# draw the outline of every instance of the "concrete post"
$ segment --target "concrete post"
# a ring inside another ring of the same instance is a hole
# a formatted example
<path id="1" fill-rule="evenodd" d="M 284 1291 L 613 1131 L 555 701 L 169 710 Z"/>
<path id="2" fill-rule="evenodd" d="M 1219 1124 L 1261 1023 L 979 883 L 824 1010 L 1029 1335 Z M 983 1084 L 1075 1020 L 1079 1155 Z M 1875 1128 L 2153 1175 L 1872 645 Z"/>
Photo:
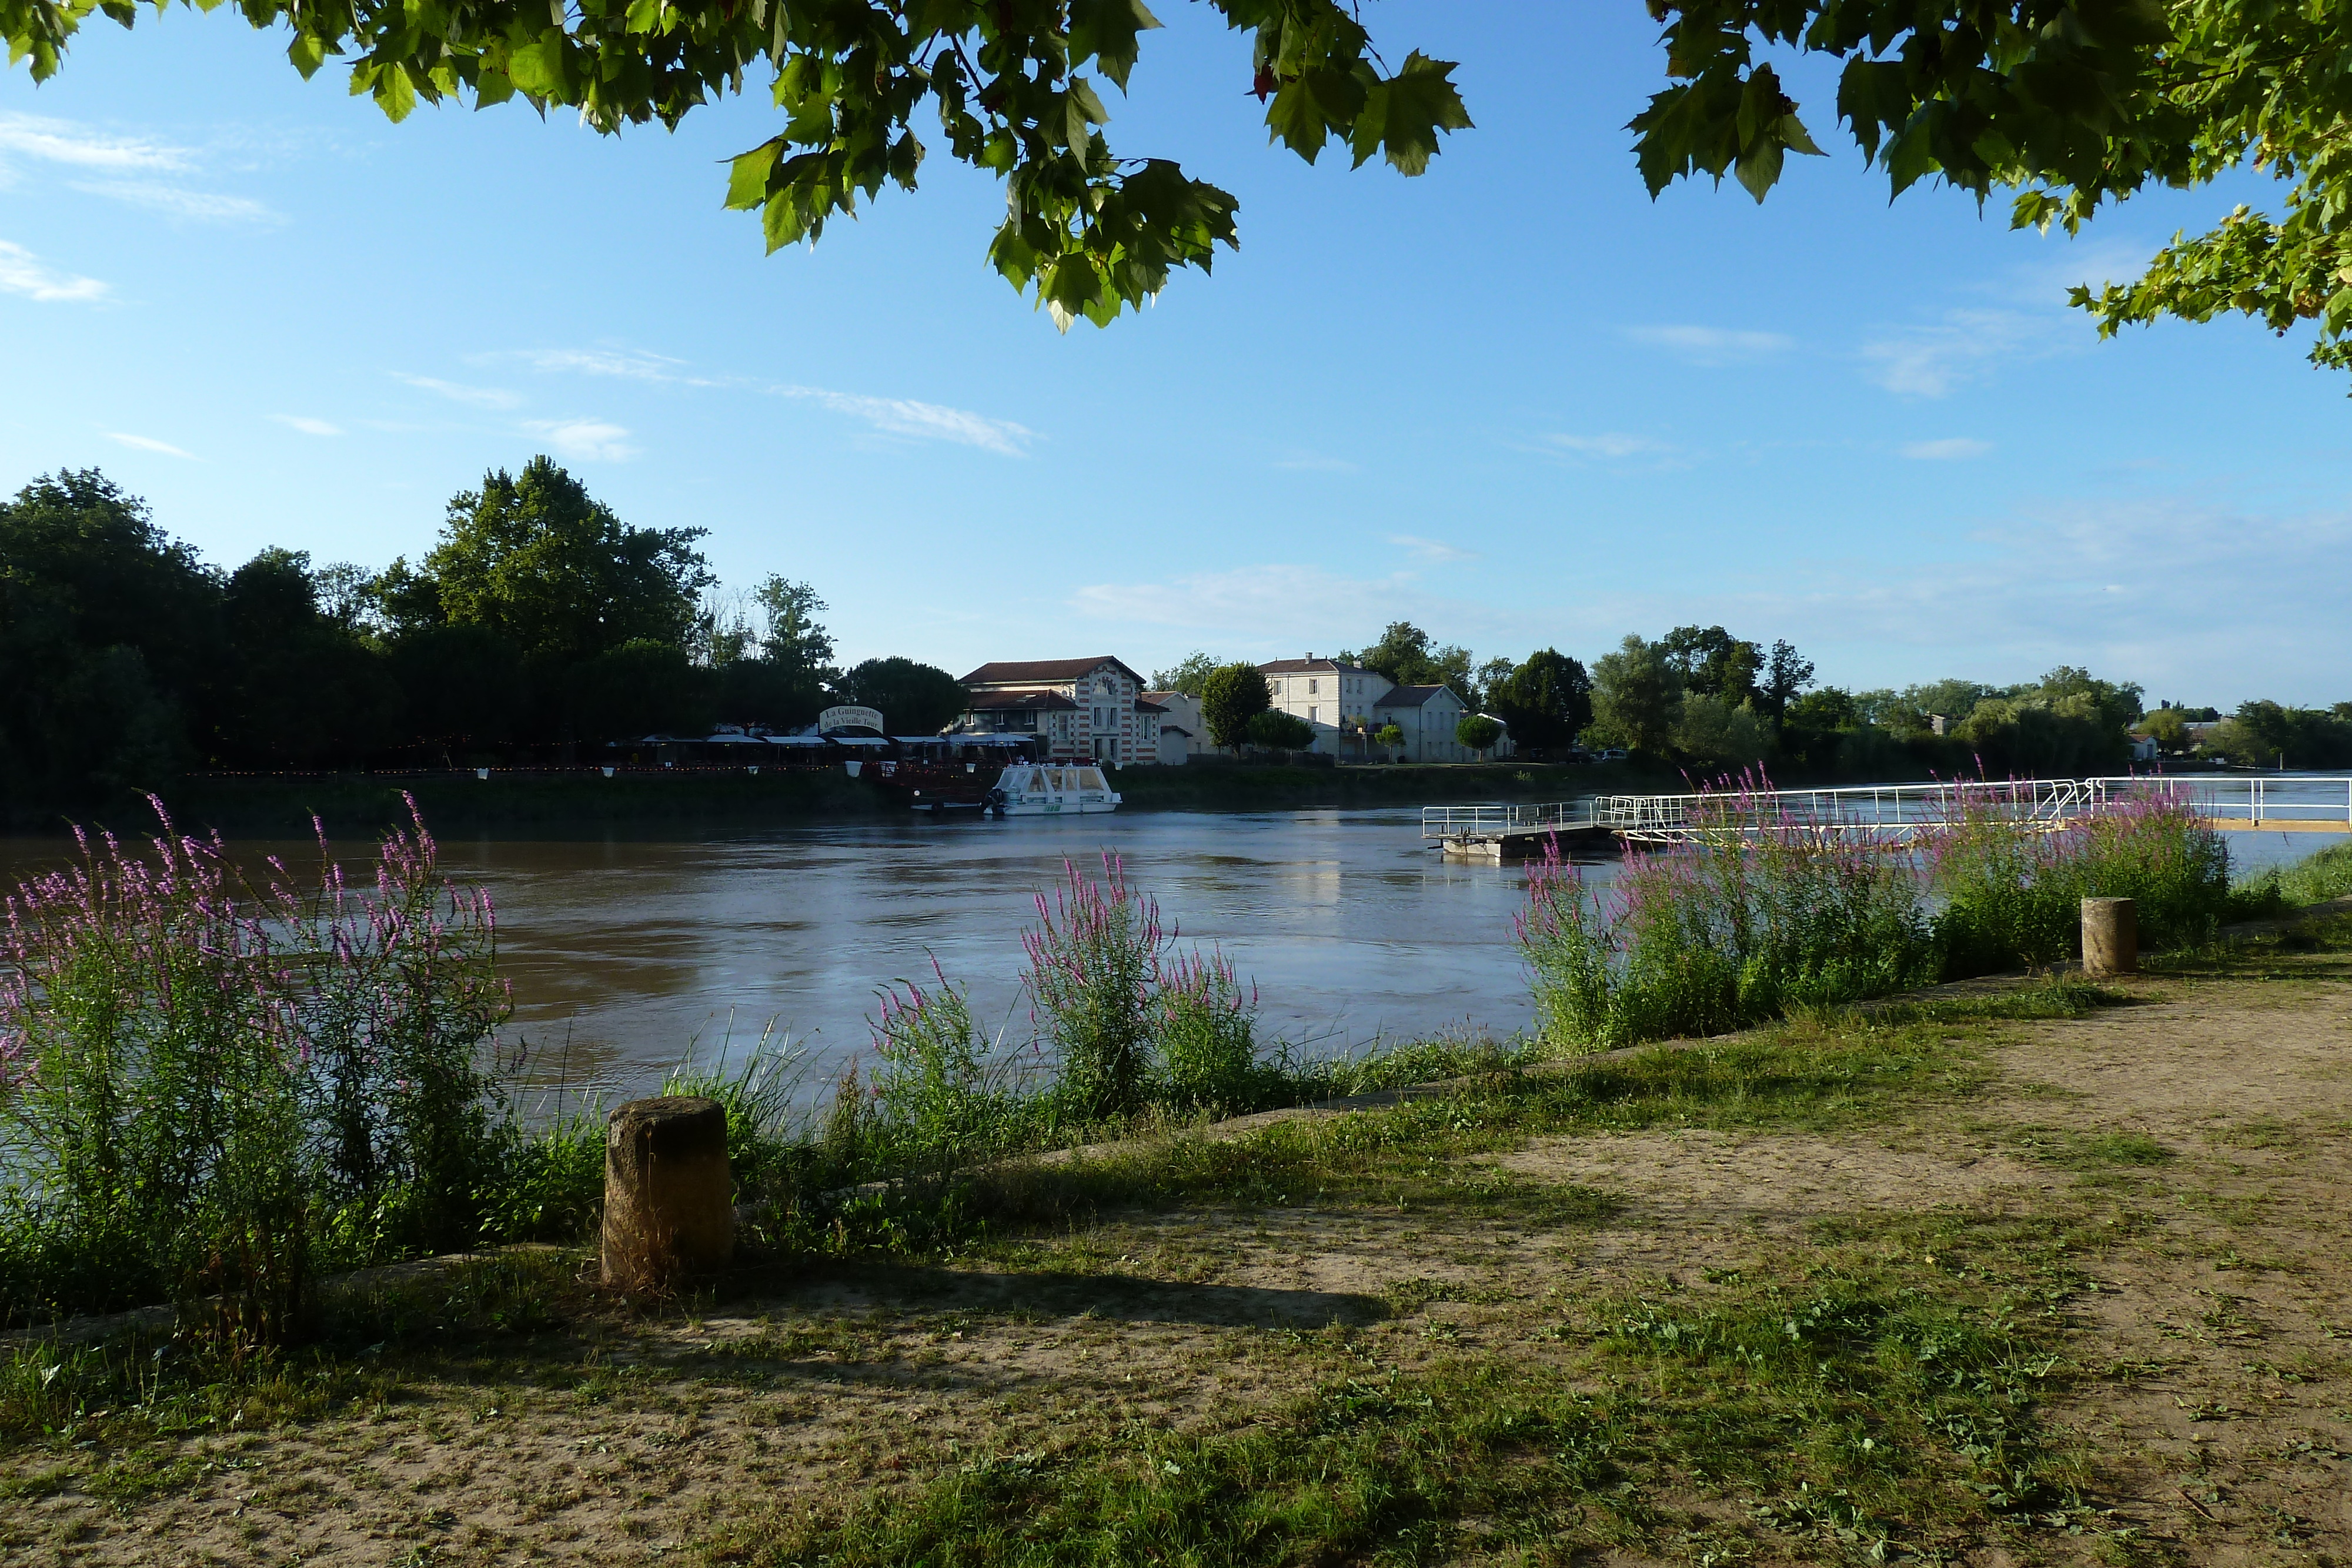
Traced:
<path id="1" fill-rule="evenodd" d="M 2092 977 L 2137 972 L 2138 946 L 2135 902 L 2128 898 L 2084 898 L 2081 904 L 2082 944 L 2084 972 Z"/>
<path id="2" fill-rule="evenodd" d="M 717 1101 L 699 1097 L 672 1096 L 630 1102 L 614 1108 L 609 1117 L 601 1270 L 605 1285 L 631 1291 L 666 1289 L 686 1276 L 716 1270 L 729 1262 L 733 1244 L 733 1212 L 725 1112 Z"/>

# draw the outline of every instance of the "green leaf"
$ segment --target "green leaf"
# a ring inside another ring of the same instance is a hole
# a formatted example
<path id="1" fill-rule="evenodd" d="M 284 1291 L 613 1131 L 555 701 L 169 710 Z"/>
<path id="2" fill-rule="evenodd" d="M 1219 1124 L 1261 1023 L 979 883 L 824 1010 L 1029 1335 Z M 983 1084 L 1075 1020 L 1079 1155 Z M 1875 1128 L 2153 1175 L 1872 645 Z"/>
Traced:
<path id="1" fill-rule="evenodd" d="M 373 87 L 373 99 L 389 120 L 395 123 L 402 121 L 413 111 L 416 102 L 415 88 L 405 68 L 397 63 L 384 65 L 377 73 Z"/>
<path id="2" fill-rule="evenodd" d="M 1265 114 L 1270 141 L 1278 141 L 1312 165 L 1328 139 L 1328 120 L 1305 78 L 1300 78 L 1283 84 L 1269 99 Z"/>
<path id="3" fill-rule="evenodd" d="M 1069 8 L 1068 51 L 1073 66 L 1092 57 L 1104 75 L 1124 91 L 1139 50 L 1139 32 L 1159 28 L 1161 25 L 1139 0 L 1072 0 Z"/>
<path id="4" fill-rule="evenodd" d="M 1389 162 L 1407 176 L 1420 175 L 1439 149 L 1439 131 L 1471 128 L 1473 123 L 1450 77 L 1457 63 L 1433 60 L 1415 50 L 1396 76 L 1370 86 L 1351 140 L 1357 167 L 1377 152 L 1384 152 Z"/>
<path id="5" fill-rule="evenodd" d="M 476 107 L 479 110 L 509 100 L 516 91 L 512 79 L 506 71 L 494 66 L 484 64 L 478 72 L 475 85 Z"/>
<path id="6" fill-rule="evenodd" d="M 2073 8 L 2084 31 L 2094 41 L 2104 46 L 2158 46 L 2173 41 L 2174 35 L 2160 0 L 2074 0 Z"/>
<path id="7" fill-rule="evenodd" d="M 322 65 L 326 53 L 324 42 L 316 36 L 298 33 L 288 47 L 288 57 L 303 79 L 309 80 Z"/>
<path id="8" fill-rule="evenodd" d="M 1758 203 L 1761 204 L 1780 177 L 1783 162 L 1783 151 L 1778 141 L 1768 136 L 1752 146 L 1739 157 L 1735 165 L 1736 177 Z"/>
<path id="9" fill-rule="evenodd" d="M 786 144 L 783 138 L 778 137 L 730 160 L 730 176 L 724 206 L 731 210 L 749 210 L 761 205 L 767 198 L 771 174 Z"/>
<path id="10" fill-rule="evenodd" d="M 566 82 L 565 37 L 560 31 L 550 31 L 532 42 L 511 49 L 506 67 L 514 87 L 535 99 L 547 99 L 558 102 L 569 102 Z"/>

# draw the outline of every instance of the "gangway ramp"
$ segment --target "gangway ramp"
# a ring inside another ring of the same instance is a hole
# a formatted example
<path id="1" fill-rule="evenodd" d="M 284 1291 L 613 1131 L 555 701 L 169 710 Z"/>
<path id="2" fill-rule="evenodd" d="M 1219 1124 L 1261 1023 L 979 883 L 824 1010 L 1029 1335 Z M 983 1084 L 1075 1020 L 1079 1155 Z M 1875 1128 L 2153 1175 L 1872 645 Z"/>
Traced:
<path id="1" fill-rule="evenodd" d="M 1542 853 L 1546 840 L 1608 835 L 1636 843 L 1666 844 L 1801 829 L 1898 845 L 1965 816 L 2010 820 L 2027 831 L 2053 831 L 2084 818 L 2118 811 L 2152 799 L 2181 801 L 2216 831 L 2352 832 L 2352 777 L 2334 775 L 2122 775 L 2074 779 L 1939 781 L 1801 790 L 1701 791 L 1679 794 L 1597 795 L 1540 805 L 1468 805 L 1423 808 L 1423 838 L 1436 841 L 1447 857 L 1494 863 Z"/>

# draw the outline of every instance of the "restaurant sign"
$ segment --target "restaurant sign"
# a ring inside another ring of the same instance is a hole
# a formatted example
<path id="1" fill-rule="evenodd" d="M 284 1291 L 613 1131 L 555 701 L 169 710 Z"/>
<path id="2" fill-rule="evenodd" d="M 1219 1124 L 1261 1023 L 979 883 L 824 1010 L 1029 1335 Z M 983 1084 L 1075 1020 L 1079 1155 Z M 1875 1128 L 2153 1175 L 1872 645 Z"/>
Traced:
<path id="1" fill-rule="evenodd" d="M 864 706 L 844 706 L 825 709 L 817 716 L 817 727 L 820 734 L 828 734 L 838 730 L 857 729 L 869 730 L 877 734 L 885 733 L 884 716 L 877 710 Z"/>

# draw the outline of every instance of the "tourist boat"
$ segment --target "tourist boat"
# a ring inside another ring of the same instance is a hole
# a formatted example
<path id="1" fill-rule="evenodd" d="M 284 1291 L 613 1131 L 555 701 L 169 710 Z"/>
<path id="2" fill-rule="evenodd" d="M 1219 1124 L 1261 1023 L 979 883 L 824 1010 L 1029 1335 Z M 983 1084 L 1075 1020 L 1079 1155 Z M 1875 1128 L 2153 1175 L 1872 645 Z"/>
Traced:
<path id="1" fill-rule="evenodd" d="M 986 797 L 987 805 L 1001 817 L 1099 813 L 1116 810 L 1122 796 L 1109 789 L 1099 766 L 1018 764 L 1005 768 Z"/>

